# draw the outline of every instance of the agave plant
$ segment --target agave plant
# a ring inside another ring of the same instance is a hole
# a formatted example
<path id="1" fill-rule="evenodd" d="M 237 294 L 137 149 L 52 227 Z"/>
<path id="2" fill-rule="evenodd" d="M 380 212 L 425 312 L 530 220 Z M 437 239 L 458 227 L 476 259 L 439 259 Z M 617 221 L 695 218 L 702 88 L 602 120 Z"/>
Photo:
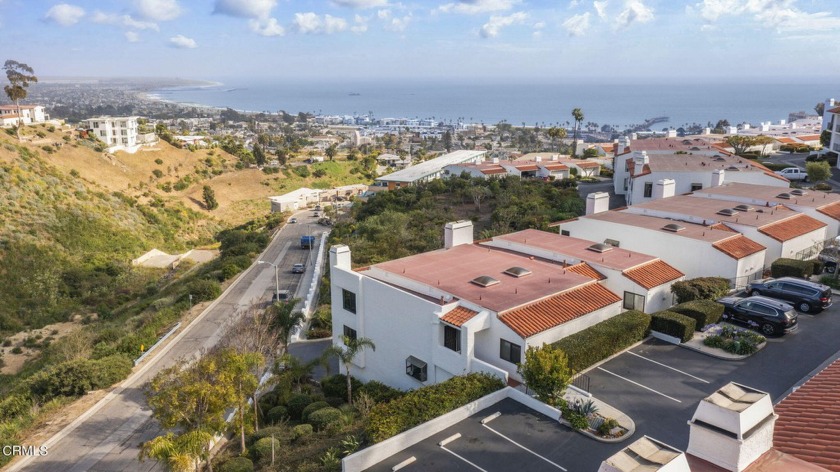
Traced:
<path id="1" fill-rule="evenodd" d="M 579 413 L 587 417 L 594 415 L 598 410 L 597 406 L 592 399 L 590 399 L 584 402 L 577 403 L 576 408 Z"/>

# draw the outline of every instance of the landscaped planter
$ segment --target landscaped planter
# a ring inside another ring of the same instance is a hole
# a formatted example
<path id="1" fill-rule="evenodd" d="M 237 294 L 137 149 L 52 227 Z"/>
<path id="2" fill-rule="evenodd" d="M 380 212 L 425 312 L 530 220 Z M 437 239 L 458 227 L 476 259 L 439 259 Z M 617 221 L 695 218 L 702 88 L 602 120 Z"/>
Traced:
<path id="1" fill-rule="evenodd" d="M 766 343 L 766 337 L 749 330 L 732 326 L 727 324 L 716 324 L 704 327 L 703 331 L 705 335 L 703 342 L 705 346 L 719 349 L 732 354 L 746 356 L 754 353 L 763 348 Z"/>

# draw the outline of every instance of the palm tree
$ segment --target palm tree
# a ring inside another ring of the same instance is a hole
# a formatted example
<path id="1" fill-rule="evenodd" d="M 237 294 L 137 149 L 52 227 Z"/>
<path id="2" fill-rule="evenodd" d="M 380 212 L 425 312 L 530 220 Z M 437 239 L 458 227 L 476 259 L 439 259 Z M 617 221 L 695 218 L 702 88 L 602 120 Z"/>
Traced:
<path id="1" fill-rule="evenodd" d="M 295 328 L 299 327 L 306 318 L 302 312 L 293 310 L 299 299 L 293 299 L 286 302 L 276 302 L 269 308 L 272 320 L 271 323 L 278 333 L 283 343 L 284 351 L 287 351 L 291 336 Z"/>
<path id="2" fill-rule="evenodd" d="M 150 458 L 164 464 L 167 470 L 174 472 L 181 472 L 198 471 L 202 460 L 208 458 L 208 452 L 205 447 L 213 438 L 213 434 L 200 430 L 193 430 L 176 436 L 171 432 L 143 443 L 138 457 L 141 462 L 146 458 Z"/>
<path id="3" fill-rule="evenodd" d="M 370 348 L 375 351 L 375 345 L 371 339 L 367 338 L 352 338 L 345 335 L 341 339 L 345 347 L 334 345 L 329 348 L 326 353 L 337 356 L 339 360 L 343 365 L 346 371 L 347 389 L 348 403 L 352 404 L 352 381 L 350 367 L 357 354 L 368 348 Z"/>
<path id="4" fill-rule="evenodd" d="M 575 123 L 574 132 L 574 137 L 573 150 L 572 157 L 576 157 L 577 151 L 577 143 L 578 135 L 582 121 L 584 120 L 584 115 L 583 111 L 579 108 L 574 108 L 572 111 L 572 115 L 574 119 Z"/>
<path id="5" fill-rule="evenodd" d="M 563 127 L 553 127 L 548 130 L 548 135 L 554 142 L 561 141 L 567 137 L 567 130 Z M 560 152 L 560 145 L 558 142 L 558 155 Z"/>

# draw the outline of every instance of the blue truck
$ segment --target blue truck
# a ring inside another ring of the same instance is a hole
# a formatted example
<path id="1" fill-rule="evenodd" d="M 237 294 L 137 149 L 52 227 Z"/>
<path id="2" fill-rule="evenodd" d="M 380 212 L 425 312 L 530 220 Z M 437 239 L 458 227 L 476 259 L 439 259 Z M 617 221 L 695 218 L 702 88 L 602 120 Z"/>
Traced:
<path id="1" fill-rule="evenodd" d="M 311 249 L 314 247 L 315 243 L 315 236 L 311 236 L 307 235 L 309 236 L 301 236 L 300 239 L 300 247 L 303 249 Z"/>

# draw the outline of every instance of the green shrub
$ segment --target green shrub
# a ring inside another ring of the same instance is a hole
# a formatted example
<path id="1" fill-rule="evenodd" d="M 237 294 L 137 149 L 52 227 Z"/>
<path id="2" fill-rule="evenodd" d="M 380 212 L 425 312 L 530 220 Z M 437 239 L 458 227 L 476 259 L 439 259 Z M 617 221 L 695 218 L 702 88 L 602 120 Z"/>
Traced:
<path id="1" fill-rule="evenodd" d="M 650 315 L 638 311 L 632 310 L 618 315 L 572 335 L 568 336 L 553 344 L 565 352 L 571 369 L 578 372 L 612 355 L 645 338 L 649 333 L 649 328 L 651 319 Z"/>
<path id="2" fill-rule="evenodd" d="M 0 401 L 0 422 L 12 420 L 29 412 L 32 406 L 32 402 L 30 398 L 20 394 L 13 394 Z"/>
<path id="3" fill-rule="evenodd" d="M 329 425 L 340 422 L 343 416 L 340 410 L 327 406 L 309 414 L 309 421 L 316 431 L 324 431 Z"/>
<path id="4" fill-rule="evenodd" d="M 673 283 L 671 290 L 677 297 L 678 303 L 682 303 L 700 299 L 715 300 L 726 295 L 730 289 L 729 279 L 720 277 L 702 277 Z"/>
<path id="5" fill-rule="evenodd" d="M 708 336 L 704 339 L 704 344 L 710 347 L 719 348 L 731 353 L 741 355 L 747 355 L 756 352 L 758 345 L 765 342 L 767 338 L 749 330 L 737 328 L 730 326 L 722 326 L 710 332 Z"/>
<path id="6" fill-rule="evenodd" d="M 286 405 L 290 417 L 295 420 L 301 420 L 303 410 L 310 404 L 314 401 L 312 399 L 309 395 L 303 394 L 298 394 L 289 399 Z"/>
<path id="7" fill-rule="evenodd" d="M 245 457 L 236 457 L 227 461 L 220 466 L 219 469 L 220 472 L 254 472 L 254 467 L 253 463 L 249 458 Z M 270 455 L 270 449 L 269 452 Z"/>
<path id="8" fill-rule="evenodd" d="M 311 403 L 304 408 L 301 414 L 301 422 L 309 422 L 310 415 L 315 412 L 322 409 L 331 407 L 331 405 L 325 401 L 316 401 Z"/>
<path id="9" fill-rule="evenodd" d="M 325 396 L 326 397 L 341 397 L 346 398 L 347 395 L 346 376 L 342 374 L 332 375 L 333 376 L 326 377 L 321 380 L 321 389 Z M 355 378 L 351 377 L 352 390 L 355 392 L 362 387 L 362 383 Z"/>
<path id="10" fill-rule="evenodd" d="M 163 176 L 164 175 L 162 170 L 158 169 L 154 169 L 152 172 L 155 177 L 158 178 L 162 178 Z"/>
<path id="11" fill-rule="evenodd" d="M 828 286 L 834 289 L 840 289 L 840 279 L 834 277 L 834 275 L 825 275 L 820 278 L 820 283 Z"/>
<path id="12" fill-rule="evenodd" d="M 205 279 L 198 280 L 195 280 L 189 283 L 187 287 L 187 293 L 193 295 L 193 303 L 197 303 L 208 300 L 212 300 L 218 297 L 221 293 L 221 289 L 220 285 L 217 281 Z"/>
<path id="13" fill-rule="evenodd" d="M 616 419 L 611 418 L 607 418 L 598 426 L 597 431 L 600 436 L 607 436 L 611 430 L 619 426 L 619 424 Z"/>
<path id="14" fill-rule="evenodd" d="M 298 441 L 308 436 L 312 435 L 313 431 L 312 425 L 308 424 L 302 424 L 294 427 L 292 431 L 292 437 L 293 441 Z"/>
<path id="15" fill-rule="evenodd" d="M 288 411 L 285 406 L 280 405 L 274 407 L 269 410 L 266 416 L 267 421 L 272 424 L 276 424 L 284 419 L 289 417 Z"/>
<path id="16" fill-rule="evenodd" d="M 771 277 L 776 278 L 788 276 L 803 278 L 808 278 L 813 274 L 814 266 L 811 262 L 793 259 L 784 258 L 780 258 L 771 263 Z"/>
<path id="17" fill-rule="evenodd" d="M 504 387 L 502 380 L 497 377 L 481 373 L 473 373 L 463 376 L 455 377 L 438 384 L 422 387 L 407 393 L 403 396 L 390 402 L 376 405 L 371 411 L 368 417 L 367 435 L 374 442 L 380 442 L 424 422 L 446 413 Z"/>
<path id="18" fill-rule="evenodd" d="M 10 352 L 13 354 L 20 354 L 24 351 L 23 350 L 21 346 L 14 346 L 16 347 L 12 348 Z"/>
<path id="19" fill-rule="evenodd" d="M 588 429 L 589 424 L 587 417 L 583 414 L 570 407 L 564 399 L 560 404 L 561 415 L 563 419 L 569 422 L 571 427 L 576 430 Z"/>
<path id="20" fill-rule="evenodd" d="M 354 388 L 353 392 L 363 393 L 367 394 L 375 403 L 382 403 L 391 401 L 404 395 L 404 391 L 396 389 L 377 381 L 371 381 L 358 388 L 359 389 Z"/>
<path id="21" fill-rule="evenodd" d="M 833 190 L 833 187 L 829 184 L 825 182 L 820 182 L 811 187 L 815 190 L 822 191 L 829 191 Z"/>
<path id="22" fill-rule="evenodd" d="M 132 369 L 134 363 L 124 355 L 114 355 L 96 360 L 75 360 L 62 363 L 37 373 L 28 380 L 29 389 L 32 394 L 41 397 L 42 401 L 62 396 L 76 396 L 85 394 L 89 391 L 107 387 L 128 376 Z"/>
<path id="23" fill-rule="evenodd" d="M 298 166 L 293 168 L 294 173 L 303 178 L 308 178 L 311 174 L 311 173 L 308 166 L 306 165 L 301 165 L 303 166 Z"/>
<path id="24" fill-rule="evenodd" d="M 679 304 L 669 309 L 670 311 L 684 315 L 693 318 L 696 322 L 696 329 L 699 330 L 708 325 L 717 323 L 720 319 L 723 313 L 724 309 L 723 305 L 711 300 L 695 300 Z"/>
<path id="25" fill-rule="evenodd" d="M 276 457 L 281 447 L 280 441 L 275 438 L 269 437 L 263 437 L 254 443 L 250 450 L 255 460 L 260 460 L 266 458 L 271 458 L 272 450 L 272 442 Z"/>
<path id="26" fill-rule="evenodd" d="M 651 329 L 671 336 L 679 338 L 683 343 L 693 338 L 696 325 L 696 320 L 684 315 L 666 310 L 651 314 Z"/>

